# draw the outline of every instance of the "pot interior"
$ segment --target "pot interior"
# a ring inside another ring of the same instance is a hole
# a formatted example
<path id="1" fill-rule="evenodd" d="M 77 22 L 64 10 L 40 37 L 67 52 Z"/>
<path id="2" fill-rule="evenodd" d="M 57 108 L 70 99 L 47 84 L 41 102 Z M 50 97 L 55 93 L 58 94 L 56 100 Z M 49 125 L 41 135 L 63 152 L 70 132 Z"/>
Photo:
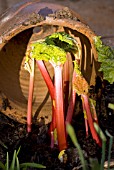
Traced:
<path id="1" fill-rule="evenodd" d="M 21 32 L 11 39 L 8 42 L 2 49 L 0 52 L 0 87 L 2 104 L 3 106 L 3 100 L 4 96 L 8 99 L 12 108 L 11 110 L 2 108 L 3 112 L 9 116 L 10 116 L 16 119 L 21 122 L 26 122 L 27 102 L 28 98 L 29 80 L 29 74 L 24 68 L 25 54 L 27 47 L 29 41 L 33 33 L 40 32 L 39 28 L 31 28 Z M 45 26 L 43 29 L 44 32 L 38 35 L 40 39 L 41 38 L 51 34 L 55 31 L 63 30 L 68 33 L 72 35 L 77 40 L 81 47 L 81 61 L 80 66 L 83 74 L 89 84 L 94 84 L 95 80 L 96 71 L 98 67 L 95 62 L 91 48 L 91 45 L 89 41 L 86 36 L 76 31 L 70 29 L 66 27 L 62 28 L 57 27 L 51 30 L 50 26 Z M 51 121 L 51 113 L 52 105 L 49 93 L 46 85 L 37 66 L 36 65 L 35 74 L 35 82 L 34 86 L 33 103 L 33 115 L 35 119 L 39 119 L 39 117 L 48 117 L 48 120 Z M 45 63 L 47 68 L 50 75 L 53 80 L 54 77 L 54 72 L 52 67 L 50 63 L 46 62 Z M 69 68 L 70 80 L 71 82 L 72 76 L 72 69 L 73 65 L 72 62 L 72 57 L 70 54 Z"/>

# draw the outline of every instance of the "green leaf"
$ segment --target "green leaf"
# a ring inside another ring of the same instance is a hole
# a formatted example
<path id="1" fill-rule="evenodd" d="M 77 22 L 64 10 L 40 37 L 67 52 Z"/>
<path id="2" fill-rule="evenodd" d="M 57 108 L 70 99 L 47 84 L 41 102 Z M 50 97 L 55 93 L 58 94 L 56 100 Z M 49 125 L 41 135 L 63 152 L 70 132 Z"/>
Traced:
<path id="1" fill-rule="evenodd" d="M 76 73 L 76 74 L 81 75 L 82 74 L 80 70 L 79 65 L 76 60 L 72 62 L 74 63 L 74 69 Z"/>
<path id="2" fill-rule="evenodd" d="M 101 166 L 98 161 L 98 159 L 91 158 L 89 159 L 90 163 L 91 170 L 100 170 Z"/>
<path id="3" fill-rule="evenodd" d="M 76 43 L 77 43 L 75 39 L 68 34 L 64 32 L 57 32 L 55 33 L 54 33 L 51 35 L 47 37 L 46 36 L 45 42 L 49 45 L 54 45 L 59 47 L 63 49 L 68 52 L 75 51 L 77 51 L 77 48 Z"/>
<path id="4" fill-rule="evenodd" d="M 15 170 L 15 165 L 16 155 L 16 151 L 15 149 L 13 156 L 12 162 L 10 168 L 10 170 Z"/>
<path id="5" fill-rule="evenodd" d="M 20 170 L 19 160 L 17 156 L 17 152 L 16 154 L 16 170 Z"/>
<path id="6" fill-rule="evenodd" d="M 45 169 L 47 167 L 40 164 L 34 163 L 22 163 L 21 165 L 20 163 L 20 168 L 30 167 L 37 168 L 44 168 Z"/>
<path id="7" fill-rule="evenodd" d="M 17 157 L 20 151 L 21 147 L 21 146 L 20 146 L 16 153 L 16 155 Z"/>
<path id="8" fill-rule="evenodd" d="M 108 108 L 110 108 L 110 109 L 114 110 L 114 104 L 110 103 L 108 104 Z"/>
<path id="9" fill-rule="evenodd" d="M 64 50 L 59 47 L 52 45 L 48 45 L 44 42 L 40 43 L 36 42 L 38 43 L 34 43 L 32 46 L 33 46 L 32 54 L 31 52 L 31 57 L 36 59 L 37 60 L 51 61 L 51 62 L 56 64 L 57 65 L 64 64 L 66 60 L 66 54 L 65 50 Z"/>
<path id="10" fill-rule="evenodd" d="M 73 53 L 74 55 L 78 53 L 77 52 L 79 47 L 76 40 L 68 34 L 64 32 L 56 32 L 49 36 L 48 36 L 44 39 L 39 40 L 31 44 L 31 46 L 28 52 L 27 51 L 26 61 L 25 63 L 29 62 L 30 58 L 35 58 L 33 59 L 40 60 L 49 61 L 51 64 L 56 65 L 60 65 L 65 63 L 66 59 L 66 53 L 69 52 Z"/>
<path id="11" fill-rule="evenodd" d="M 0 169 L 5 170 L 6 170 L 6 169 L 3 163 L 0 161 Z"/>
<path id="12" fill-rule="evenodd" d="M 109 81 L 109 83 L 113 84 L 114 80 L 114 50 L 110 48 L 112 47 L 108 46 L 107 46 L 103 44 L 100 38 L 102 37 L 99 37 L 95 36 L 94 39 L 95 46 L 98 53 L 98 61 L 101 62 L 101 66 L 99 71 L 102 71 L 104 76 L 103 78 L 108 81 Z"/>
<path id="13" fill-rule="evenodd" d="M 2 145 L 5 149 L 9 149 L 8 148 L 0 139 L 0 145 Z"/>
<path id="14" fill-rule="evenodd" d="M 101 166 L 100 170 L 104 170 L 104 166 L 105 156 L 106 142 L 106 138 L 103 132 L 99 126 L 95 121 L 94 124 L 95 129 L 100 137 L 102 141 L 102 153 Z"/>
<path id="15" fill-rule="evenodd" d="M 106 143 L 106 138 L 103 132 L 97 123 L 94 122 L 94 126 L 98 134 L 104 143 L 105 141 Z"/>
<path id="16" fill-rule="evenodd" d="M 7 153 L 6 164 L 4 165 L 1 161 L 0 164 L 0 168 L 2 168 L 4 170 L 21 170 L 19 169 L 23 168 L 23 170 L 26 170 L 28 166 L 29 167 L 37 168 L 41 168 L 45 169 L 47 167 L 40 164 L 34 163 L 25 163 L 19 164 L 18 153 L 19 155 L 20 148 L 20 146 L 18 150 L 17 153 L 15 149 L 14 152 L 13 157 L 10 168 L 9 167 L 9 155 L 7 151 Z"/>
<path id="17" fill-rule="evenodd" d="M 7 170 L 9 170 L 9 155 L 7 151 L 6 163 L 5 165 L 6 169 Z"/>
<path id="18" fill-rule="evenodd" d="M 108 156 L 108 170 L 110 169 L 110 165 L 111 155 L 111 151 L 113 143 L 113 138 L 114 138 L 107 130 L 105 131 L 108 137 L 110 138 L 109 143 Z"/>
<path id="19" fill-rule="evenodd" d="M 67 122 L 66 128 L 69 135 L 72 141 L 75 146 L 76 147 L 77 147 L 80 158 L 82 165 L 82 169 L 85 170 L 86 170 L 86 161 L 84 159 L 83 153 L 81 148 L 79 144 L 74 130 L 72 126 L 68 123 Z"/>

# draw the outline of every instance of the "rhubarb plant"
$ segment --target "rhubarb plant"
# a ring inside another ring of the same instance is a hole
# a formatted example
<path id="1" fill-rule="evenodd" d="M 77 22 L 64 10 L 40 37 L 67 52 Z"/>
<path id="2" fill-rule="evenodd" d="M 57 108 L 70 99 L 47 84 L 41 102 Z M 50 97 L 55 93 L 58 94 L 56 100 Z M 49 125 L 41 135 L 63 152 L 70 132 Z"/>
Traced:
<path id="1" fill-rule="evenodd" d="M 63 64 L 65 63 L 66 59 L 66 52 L 62 49 L 54 45 L 49 45 L 45 42 L 39 43 L 41 42 L 38 42 L 34 44 L 33 45 L 32 57 L 36 59 L 36 60 L 40 60 L 49 61 L 52 65 L 54 69 L 55 83 L 54 81 L 55 93 L 55 100 L 56 116 L 56 124 L 58 140 L 59 149 L 62 150 L 62 149 L 66 149 L 67 145 L 66 140 L 65 125 L 64 118 L 63 101 L 62 78 L 62 72 Z"/>
<path id="2" fill-rule="evenodd" d="M 41 60 L 50 62 L 52 65 L 54 69 L 54 75 L 55 83 L 54 81 L 55 95 L 55 115 L 57 132 L 58 142 L 59 147 L 60 151 L 64 149 L 66 149 L 67 145 L 66 138 L 65 119 L 64 121 L 65 114 L 64 116 L 64 111 L 63 84 L 63 79 L 62 75 L 64 63 L 65 63 L 67 58 L 66 57 L 67 52 L 74 51 L 78 50 L 77 49 L 77 45 L 76 47 L 74 40 L 70 36 L 65 33 L 61 32 L 63 33 L 55 33 L 50 36 L 46 37 L 46 39 L 41 42 L 35 42 L 32 46 L 31 56 L 37 61 Z"/>
<path id="3" fill-rule="evenodd" d="M 27 124 L 28 122 L 28 131 L 30 131 L 32 106 L 33 83 L 33 79 L 34 77 L 32 73 L 33 73 L 34 68 L 29 62 L 35 60 L 47 86 L 52 100 L 52 114 L 51 133 L 53 138 L 54 134 L 55 131 L 57 133 L 57 137 L 59 149 L 61 151 L 67 148 L 66 131 L 66 124 L 71 122 L 75 105 L 76 93 L 81 96 L 82 100 L 82 104 L 86 119 L 85 118 L 86 126 L 86 130 L 88 134 L 88 124 L 89 126 L 93 137 L 100 146 L 101 142 L 94 127 L 94 118 L 92 115 L 88 94 L 89 85 L 83 76 L 81 72 L 79 67 L 81 50 L 79 45 L 75 39 L 68 34 L 64 32 L 56 32 L 49 36 L 48 36 L 44 39 L 39 40 L 35 42 L 31 43 L 26 54 L 27 54 L 26 62 L 27 70 L 30 72 L 30 79 L 30 80 L 32 76 L 32 81 L 31 81 L 30 82 L 29 92 L 28 105 Z M 74 56 L 75 60 L 73 62 L 74 68 L 72 77 L 71 90 L 70 98 L 68 94 L 66 95 L 67 90 L 64 95 L 64 79 L 68 81 L 69 81 L 69 76 L 68 78 L 69 70 L 67 63 L 66 66 L 65 64 L 67 60 L 68 60 L 68 53 L 70 53 Z M 46 62 L 50 62 L 54 69 L 54 84 L 45 66 L 44 61 Z M 65 105 L 65 101 L 68 101 L 68 105 L 67 112 L 64 107 Z M 66 78 L 63 79 L 64 64 L 65 65 L 65 71 L 66 77 Z M 32 72 L 30 71 L 31 67 L 32 67 Z M 67 100 L 66 97 L 64 96 L 67 96 Z"/>

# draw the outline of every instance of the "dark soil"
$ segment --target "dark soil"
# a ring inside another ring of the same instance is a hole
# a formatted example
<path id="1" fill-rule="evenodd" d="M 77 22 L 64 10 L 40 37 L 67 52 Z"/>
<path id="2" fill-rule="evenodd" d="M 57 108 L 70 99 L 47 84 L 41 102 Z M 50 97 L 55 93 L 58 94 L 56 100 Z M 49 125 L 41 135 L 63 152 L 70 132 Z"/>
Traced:
<path id="1" fill-rule="evenodd" d="M 12 156 L 15 149 L 17 150 L 21 145 L 21 148 L 19 154 L 19 159 L 20 163 L 29 162 L 34 162 L 39 163 L 43 165 L 45 165 L 47 170 L 73 170 L 82 169 L 77 149 L 74 146 L 71 141 L 69 137 L 68 138 L 68 148 L 66 151 L 67 159 L 65 159 L 63 163 L 60 162 L 58 158 L 59 151 L 56 145 L 53 149 L 50 146 L 50 138 L 48 133 L 48 129 L 49 125 L 45 125 L 42 123 L 35 125 L 33 124 L 32 128 L 32 132 L 29 134 L 26 133 L 26 125 L 16 122 L 3 114 L 4 113 L 0 112 L 0 159 L 4 164 L 6 160 L 6 154 L 8 150 L 10 156 L 10 160 L 12 160 Z M 99 124 L 102 129 L 105 134 L 105 132 L 106 128 L 108 130 L 110 134 L 114 136 L 114 112 L 110 109 L 108 108 L 108 104 L 109 102 L 114 103 L 114 84 L 112 85 L 111 85 L 106 82 L 102 83 L 100 79 L 98 78 L 96 82 L 97 82 L 95 87 L 91 87 L 90 91 L 90 95 L 94 96 L 94 99 L 95 97 L 97 102 L 96 104 L 96 108 L 98 115 L 99 120 Z M 72 124 L 76 132 L 76 134 L 79 144 L 80 144 L 83 151 L 84 156 L 87 161 L 89 166 L 89 158 L 98 159 L 99 162 L 101 158 L 101 149 L 95 142 L 92 138 L 90 132 L 88 137 L 86 137 L 85 133 L 84 120 L 82 111 L 81 106 L 80 97 L 77 97 L 77 102 Z M 113 159 L 114 157 L 114 143 L 112 147 L 111 159 Z M 107 148 L 108 146 L 108 137 L 107 139 Z M 106 152 L 106 161 L 107 159 L 107 150 Z M 43 123 L 43 119 L 42 117 L 42 121 Z M 31 169 L 33 168 L 28 168 Z"/>

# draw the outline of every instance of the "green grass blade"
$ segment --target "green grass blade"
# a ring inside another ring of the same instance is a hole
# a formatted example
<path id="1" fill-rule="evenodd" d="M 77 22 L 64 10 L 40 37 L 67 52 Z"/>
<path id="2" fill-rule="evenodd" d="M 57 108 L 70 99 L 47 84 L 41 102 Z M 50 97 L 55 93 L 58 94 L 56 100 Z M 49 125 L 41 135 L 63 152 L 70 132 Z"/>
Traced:
<path id="1" fill-rule="evenodd" d="M 26 170 L 27 168 L 28 167 L 24 168 L 21 170 Z"/>
<path id="2" fill-rule="evenodd" d="M 17 157 L 20 151 L 21 147 L 21 145 L 16 153 Z"/>
<path id="3" fill-rule="evenodd" d="M 29 167 L 38 168 L 44 168 L 45 169 L 47 167 L 40 164 L 34 163 L 22 163 L 21 165 L 20 163 L 20 168 L 25 168 Z"/>
<path id="4" fill-rule="evenodd" d="M 13 159 L 10 167 L 10 170 L 15 170 L 15 166 L 16 156 L 16 150 L 15 150 L 13 155 Z"/>
<path id="5" fill-rule="evenodd" d="M 6 161 L 5 168 L 7 170 L 9 170 L 9 155 L 7 151 Z"/>
<path id="6" fill-rule="evenodd" d="M 110 169 L 110 162 L 111 156 L 111 152 L 113 141 L 113 137 L 107 130 L 105 131 L 107 136 L 110 138 L 109 143 L 108 157 L 108 170 Z"/>
<path id="7" fill-rule="evenodd" d="M 98 159 L 90 158 L 89 160 L 90 162 L 91 170 L 100 170 L 100 165 L 98 161 Z"/>
<path id="8" fill-rule="evenodd" d="M 8 148 L 0 139 L 0 145 L 4 147 L 5 149 L 9 149 Z"/>
<path id="9" fill-rule="evenodd" d="M 16 170 L 20 170 L 19 160 L 16 154 Z"/>
<path id="10" fill-rule="evenodd" d="M 101 170 L 104 170 L 104 166 L 105 156 L 106 144 L 107 143 L 103 141 L 102 144 L 102 153 L 101 166 Z"/>
<path id="11" fill-rule="evenodd" d="M 102 141 L 106 142 L 106 138 L 103 132 L 97 123 L 94 122 L 94 125 L 95 129 L 97 132 Z"/>
<path id="12" fill-rule="evenodd" d="M 77 140 L 75 132 L 72 126 L 68 123 L 67 122 L 66 128 L 69 135 L 74 145 L 78 150 L 78 151 L 82 165 L 83 170 L 86 170 L 86 161 L 84 159 L 83 153 L 81 148 Z"/>
<path id="13" fill-rule="evenodd" d="M 98 124 L 94 122 L 94 125 L 95 129 L 100 137 L 102 141 L 102 153 L 101 164 L 101 168 L 99 169 L 104 170 L 104 166 L 105 156 L 106 142 L 106 138 L 104 134 L 98 125 Z"/>
<path id="14" fill-rule="evenodd" d="M 5 166 L 0 160 L 0 169 L 5 170 L 6 170 L 5 167 Z"/>

